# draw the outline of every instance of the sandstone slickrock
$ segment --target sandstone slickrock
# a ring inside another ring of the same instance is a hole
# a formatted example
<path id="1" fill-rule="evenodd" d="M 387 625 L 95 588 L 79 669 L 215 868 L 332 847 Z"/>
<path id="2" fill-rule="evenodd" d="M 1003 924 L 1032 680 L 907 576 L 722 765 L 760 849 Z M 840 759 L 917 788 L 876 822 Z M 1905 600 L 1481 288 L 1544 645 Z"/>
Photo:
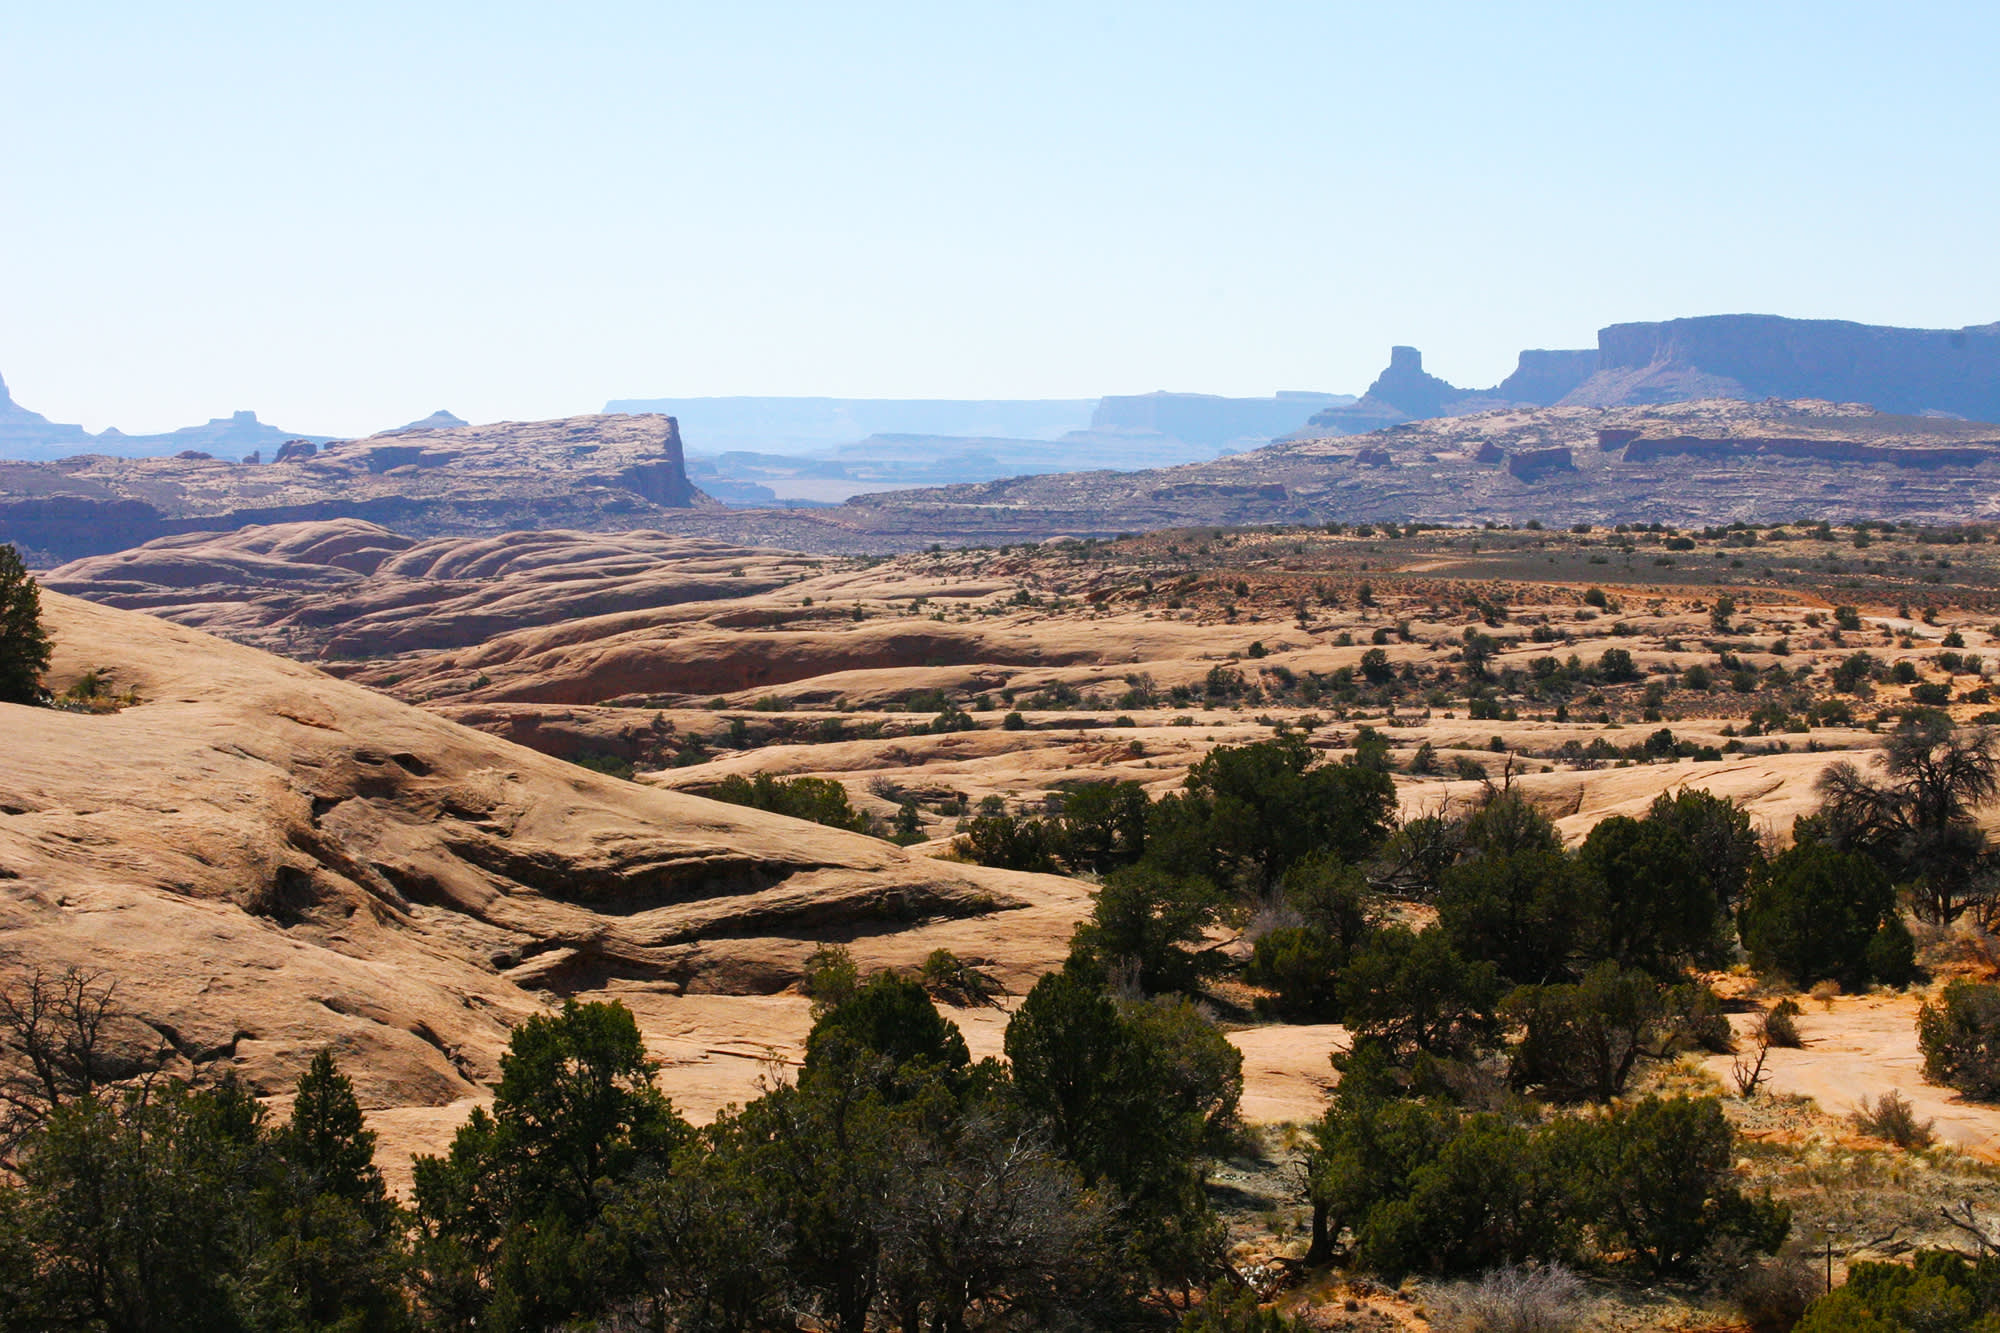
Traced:
<path id="1" fill-rule="evenodd" d="M 507 1025 L 562 994 L 631 993 L 662 1007 L 682 993 L 764 995 L 790 984 L 819 940 L 846 939 L 864 965 L 912 965 L 943 944 L 1017 988 L 1056 959 L 1083 902 L 1081 884 L 936 862 L 873 839 L 594 775 L 290 662 L 150 617 L 49 593 L 43 599 L 58 650 L 50 681 L 59 688 L 94 668 L 140 696 L 138 705 L 103 716 L 0 704 L 0 938 L 13 957 L 49 968 L 80 965 L 114 979 L 129 1022 L 120 1044 L 132 1062 L 163 1042 L 177 1067 L 227 1062 L 261 1092 L 281 1091 L 318 1046 L 333 1045 L 373 1106 L 444 1105 L 475 1095 L 494 1074 Z"/>
<path id="2" fill-rule="evenodd" d="M 679 603 L 755 596 L 817 570 L 819 560 L 646 530 L 621 533 L 535 531 L 417 540 L 353 518 L 164 537 L 131 550 L 69 562 L 42 577 L 43 586 L 116 606 L 154 611 L 171 619 L 292 656 L 370 657 L 418 650 L 467 646 L 515 629 Z"/>
<path id="3" fill-rule="evenodd" d="M 623 531 L 710 501 L 688 482 L 677 423 L 664 416 L 594 416 L 543 422 L 405 429 L 360 440 L 285 446 L 273 463 L 256 465 L 186 458 L 117 459 L 94 454 L 53 463 L 0 463 L 0 541 L 13 542 L 42 564 L 113 551 L 177 533 L 233 530 L 250 524 L 348 517 L 387 523 L 414 536 L 490 534 L 511 529 L 565 527 Z"/>

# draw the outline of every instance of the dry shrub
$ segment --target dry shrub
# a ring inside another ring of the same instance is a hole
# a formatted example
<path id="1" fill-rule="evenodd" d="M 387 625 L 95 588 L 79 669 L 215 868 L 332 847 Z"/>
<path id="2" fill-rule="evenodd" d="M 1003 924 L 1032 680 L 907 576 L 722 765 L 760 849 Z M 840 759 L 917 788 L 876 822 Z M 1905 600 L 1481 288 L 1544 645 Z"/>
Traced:
<path id="1" fill-rule="evenodd" d="M 1750 1326 L 1759 1330 L 1788 1330 L 1801 1319 L 1806 1309 L 1826 1289 L 1821 1274 L 1812 1264 L 1795 1255 L 1748 1265 L 1729 1286 L 1728 1297 Z"/>
<path id="2" fill-rule="evenodd" d="M 1559 1263 L 1537 1268 L 1509 1267 L 1492 1270 L 1476 1280 L 1443 1287 L 1437 1294 L 1435 1326 L 1451 1333 L 1574 1333 L 1590 1322 L 1593 1301 L 1581 1278 Z"/>
<path id="3" fill-rule="evenodd" d="M 1842 988 L 1839 982 L 1831 979 L 1825 979 L 1815 983 L 1809 992 L 1812 998 L 1820 1002 L 1824 1010 L 1830 1011 L 1835 998 L 1842 994 Z"/>
<path id="4" fill-rule="evenodd" d="M 1864 1097 L 1850 1119 L 1859 1133 L 1888 1141 L 1905 1150 L 1930 1146 L 1935 1138 L 1935 1121 L 1918 1119 L 1914 1106 L 1895 1089 L 1884 1093 L 1872 1103 Z"/>
<path id="5" fill-rule="evenodd" d="M 1777 1003 L 1762 1018 L 1762 1033 L 1770 1045 L 1785 1048 L 1798 1048 L 1802 1046 L 1802 1040 L 1796 1026 L 1796 1018 L 1802 1011 L 1796 1000 L 1786 999 Z"/>

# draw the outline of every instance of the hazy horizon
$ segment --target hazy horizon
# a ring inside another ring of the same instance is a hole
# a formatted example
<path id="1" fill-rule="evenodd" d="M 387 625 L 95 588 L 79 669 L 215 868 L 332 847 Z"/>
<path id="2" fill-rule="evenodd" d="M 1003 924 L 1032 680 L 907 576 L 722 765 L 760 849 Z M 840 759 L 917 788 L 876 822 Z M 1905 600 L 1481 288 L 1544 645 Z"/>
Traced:
<path id="1" fill-rule="evenodd" d="M 1249 397 L 1286 389 L 1360 393 L 1398 342 L 1422 348 L 1428 370 L 1463 386 L 1497 383 L 1523 347 L 1585 347 L 1610 322 L 1747 312 L 1950 328 L 2000 319 L 2000 277 L 1985 233 L 2000 197 L 1987 138 L 1999 97 L 1983 69 L 2000 17 L 1980 7 L 1679 6 L 1670 17 L 1557 6 L 1401 9 L 1034 6 L 970 15 L 900 7 L 716 9 L 604 4 L 563 10 L 359 5 L 309 15 L 248 5 L 51 7 L 6 3 L 0 105 L 15 128 L 0 206 L 0 368 L 17 401 L 55 420 L 148 434 L 247 409 L 290 430 L 361 435 L 446 408 L 474 422 L 594 412 L 610 399 L 744 396 L 927 399 L 1069 399 L 1168 390 Z"/>

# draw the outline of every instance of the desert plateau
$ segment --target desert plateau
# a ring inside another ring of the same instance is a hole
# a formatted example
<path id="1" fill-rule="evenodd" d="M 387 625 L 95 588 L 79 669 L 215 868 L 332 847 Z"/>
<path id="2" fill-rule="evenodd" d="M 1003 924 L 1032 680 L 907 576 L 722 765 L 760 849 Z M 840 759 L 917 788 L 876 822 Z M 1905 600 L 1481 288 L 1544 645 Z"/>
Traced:
<path id="1" fill-rule="evenodd" d="M 830 944 L 857 968 L 926 977 L 975 1058 L 1002 1055 L 1006 1027 L 1037 978 L 1060 969 L 1105 880 L 1072 854 L 1005 836 L 1058 824 L 1078 791 L 1132 791 L 1141 803 L 1175 800 L 1210 756 L 1293 743 L 1311 766 L 1378 773 L 1392 786 L 1390 826 L 1457 825 L 1497 806 L 1529 809 L 1572 849 L 1609 817 L 1639 818 L 1690 791 L 1726 800 L 1761 855 L 1775 855 L 1820 807 L 1828 768 L 1877 765 L 1885 741 L 1918 714 L 1974 732 L 1999 719 L 2000 545 L 1979 525 L 1455 526 L 1385 523 L 1208 527 L 863 557 L 792 552 L 658 532 L 527 531 L 421 539 L 348 518 L 168 537 L 42 573 L 56 709 L 18 711 L 0 793 L 0 851 L 13 956 L 117 979 L 118 1018 L 105 1047 L 116 1069 L 231 1076 L 278 1106 L 319 1049 L 349 1070 L 392 1186 L 410 1190 L 409 1155 L 441 1150 L 491 1091 L 511 1027 L 562 1002 L 616 1001 L 632 1013 L 672 1105 L 699 1124 L 795 1076 L 815 1025 L 814 974 Z M 2000 1109 L 1926 1080 L 1916 1014 L 1947 981 L 2000 973 L 1978 891 L 1947 920 L 1917 927 L 1926 984 L 1828 995 L 1804 1006 L 1797 1045 L 1765 1044 L 1761 1016 L 1789 987 L 1741 961 L 1704 974 L 1737 1029 L 1714 1049 L 1642 1060 L 1634 1088 L 1709 1088 L 1755 1153 L 1753 1170 L 1849 1263 L 1950 1237 L 1926 1191 L 1883 1195 L 1860 1218 L 1824 1173 L 1887 1171 L 1901 1151 L 1848 1125 L 1885 1096 L 1910 1099 L 1949 1187 L 1985 1199 L 2000 1150 Z M 1302 1204 L 1281 1181 L 1298 1135 L 1319 1120 L 1354 1034 L 1335 1016 L 1299 1011 L 1254 959 L 1282 900 L 1250 897 L 1208 912 L 1197 942 L 1225 964 L 1196 989 L 1241 1061 L 1241 1140 L 1219 1167 L 1272 1217 Z M 1360 861 L 1371 916 L 1423 923 L 1440 910 L 1393 840 Z M 801 778 L 838 792 L 838 828 L 753 807 Z M 1229 1223 L 1240 1263 L 1303 1251 L 1239 1213 Z M 1750 1096 L 1731 1083 L 1751 1048 L 1764 1058 Z M 938 981 L 938 957 L 977 980 L 970 991 Z"/>
<path id="2" fill-rule="evenodd" d="M 1214 6 L 146 6 L 10 10 L 0 88 L 9 141 L 0 242 L 0 1333 L 2000 1333 L 2000 270 L 1991 241 L 2000 10 L 1977 6 Z"/>

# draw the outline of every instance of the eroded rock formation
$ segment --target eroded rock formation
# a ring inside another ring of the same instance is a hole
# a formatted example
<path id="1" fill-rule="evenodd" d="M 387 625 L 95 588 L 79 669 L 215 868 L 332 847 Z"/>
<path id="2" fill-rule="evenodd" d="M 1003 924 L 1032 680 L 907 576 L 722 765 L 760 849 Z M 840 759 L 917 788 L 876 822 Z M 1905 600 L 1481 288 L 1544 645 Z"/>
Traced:
<path id="1" fill-rule="evenodd" d="M 44 564 L 113 551 L 177 533 L 229 531 L 252 524 L 348 517 L 383 523 L 418 537 L 557 527 L 616 532 L 649 525 L 665 513 L 710 503 L 688 480 L 677 423 L 665 416 L 591 416 L 544 422 L 406 429 L 355 441 L 287 443 L 271 464 L 258 466 L 205 459 L 78 457 L 54 463 L 0 463 L 0 541 L 13 542 Z"/>

